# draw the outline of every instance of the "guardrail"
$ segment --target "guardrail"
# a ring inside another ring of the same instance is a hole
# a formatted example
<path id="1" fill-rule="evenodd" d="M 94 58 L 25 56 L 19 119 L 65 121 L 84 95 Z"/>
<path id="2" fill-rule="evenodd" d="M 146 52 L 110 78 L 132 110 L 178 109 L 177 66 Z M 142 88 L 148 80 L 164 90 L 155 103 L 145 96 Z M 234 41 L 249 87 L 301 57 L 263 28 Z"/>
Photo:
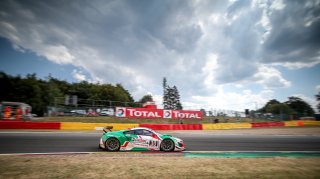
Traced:
<path id="1" fill-rule="evenodd" d="M 19 121 L 0 121 L 0 129 L 34 129 L 57 130 L 101 130 L 105 126 L 113 126 L 113 130 L 120 130 L 137 127 L 145 127 L 150 128 L 156 130 L 209 130 L 230 129 L 253 128 L 259 128 L 282 127 L 290 127 L 313 126 L 320 126 L 320 121 L 311 121 L 299 120 L 297 121 L 275 122 L 267 122 L 245 123 L 226 123 L 204 124 L 153 124 L 121 123 L 92 123 L 70 122 L 41 122 Z"/>

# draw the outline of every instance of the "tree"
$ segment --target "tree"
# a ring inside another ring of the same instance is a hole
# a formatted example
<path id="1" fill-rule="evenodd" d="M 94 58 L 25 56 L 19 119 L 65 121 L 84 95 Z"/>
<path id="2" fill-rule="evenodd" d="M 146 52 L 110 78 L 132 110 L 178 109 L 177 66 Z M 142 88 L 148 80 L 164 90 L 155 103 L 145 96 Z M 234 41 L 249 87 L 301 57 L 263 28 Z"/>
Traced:
<path id="1" fill-rule="evenodd" d="M 316 96 L 315 94 L 316 98 L 317 102 L 318 100 L 317 108 L 320 113 L 320 90 Z"/>
<path id="2" fill-rule="evenodd" d="M 167 81 L 166 78 L 163 78 L 163 103 L 164 109 L 168 109 L 179 110 L 183 109 L 182 105 L 180 101 L 180 95 L 178 90 L 176 86 L 171 87 L 167 85 Z"/>
<path id="3" fill-rule="evenodd" d="M 276 104 L 280 104 L 281 103 L 277 100 L 275 99 L 271 99 L 273 100 L 268 101 L 265 106 L 258 110 L 258 111 L 263 113 L 267 113 L 267 109 L 271 107 L 271 106 Z"/>
<path id="4" fill-rule="evenodd" d="M 208 115 L 206 115 L 206 110 L 204 109 L 200 109 L 201 112 L 204 117 Z"/>
<path id="5" fill-rule="evenodd" d="M 167 85 L 167 81 L 165 77 L 163 79 L 163 105 L 164 109 L 168 109 L 170 108 L 168 102 L 169 104 L 168 96 L 169 98 L 169 87 Z"/>
<path id="6" fill-rule="evenodd" d="M 173 98 L 174 96 L 173 101 L 173 106 L 174 106 L 173 108 L 178 110 L 182 110 L 183 108 L 180 101 L 180 95 L 178 90 L 176 86 L 173 86 L 172 91 L 173 89 Z"/>
<path id="7" fill-rule="evenodd" d="M 294 112 L 295 111 L 291 109 L 287 104 L 279 103 L 280 104 L 275 104 L 269 105 L 266 109 L 266 113 L 279 114 L 293 114 Z"/>
<path id="8" fill-rule="evenodd" d="M 297 113 L 299 114 L 310 115 L 314 115 L 315 112 L 314 111 L 311 106 L 300 98 L 298 97 L 290 96 L 292 97 L 288 97 L 289 100 L 284 103 L 286 104 Z"/>
<path id="9" fill-rule="evenodd" d="M 47 85 L 47 105 L 53 106 L 54 104 L 55 106 L 55 98 L 58 97 L 62 97 L 66 94 L 65 93 L 61 91 L 61 87 L 59 86 L 59 82 L 60 80 L 54 78 L 49 75 L 47 84 L 46 87 Z"/>
<path id="10" fill-rule="evenodd" d="M 146 102 L 154 101 L 152 96 L 150 95 L 144 95 L 138 102 L 142 104 Z"/>
<path id="11" fill-rule="evenodd" d="M 167 99 L 164 102 L 165 106 L 164 104 L 164 109 L 174 109 L 174 93 L 172 88 L 168 86 L 167 86 L 165 90 L 166 97 L 165 95 L 164 99 Z"/>

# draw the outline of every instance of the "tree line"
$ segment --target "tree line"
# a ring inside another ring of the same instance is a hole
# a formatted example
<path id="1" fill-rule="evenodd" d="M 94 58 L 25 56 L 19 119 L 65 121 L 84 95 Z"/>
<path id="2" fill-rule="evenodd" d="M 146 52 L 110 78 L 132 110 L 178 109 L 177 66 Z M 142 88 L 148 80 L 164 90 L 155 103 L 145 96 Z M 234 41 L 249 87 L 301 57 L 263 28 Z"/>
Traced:
<path id="1" fill-rule="evenodd" d="M 290 96 L 292 97 L 288 97 L 288 101 L 286 101 L 282 103 L 275 99 L 273 99 L 267 102 L 263 107 L 256 111 L 259 112 L 263 113 L 282 114 L 297 114 L 313 116 L 315 113 L 314 109 L 306 102 L 300 98 L 298 97 Z M 318 104 L 318 110 L 320 106 Z M 317 100 L 319 101 L 319 97 Z"/>
<path id="2" fill-rule="evenodd" d="M 19 76 L 21 75 L 13 76 L 9 75 L 3 72 L 0 72 L 0 101 L 9 101 L 22 102 L 32 105 L 32 112 L 40 116 L 47 112 L 47 106 L 53 106 L 57 97 L 64 98 L 67 94 L 76 95 L 80 99 L 95 100 L 118 101 L 133 105 L 134 104 L 134 100 L 129 91 L 124 88 L 121 84 L 111 85 L 113 84 L 95 84 L 84 81 L 76 83 L 69 83 L 65 81 L 55 78 L 49 75 L 45 80 L 39 79 L 36 76 L 36 74 L 29 74 L 24 77 Z"/>
<path id="3" fill-rule="evenodd" d="M 3 101 L 24 102 L 32 106 L 32 112 L 42 117 L 47 111 L 47 106 L 55 106 L 57 103 L 57 98 L 59 98 L 59 104 L 64 103 L 60 100 L 64 101 L 66 94 L 71 96 L 76 95 L 79 100 L 102 102 L 113 101 L 112 106 L 120 106 L 124 104 L 129 107 L 141 107 L 143 103 L 154 100 L 150 94 L 144 96 L 139 100 L 136 103 L 129 91 L 124 88 L 121 84 L 110 84 L 90 83 L 86 81 L 83 81 L 75 83 L 71 83 L 55 78 L 50 75 L 44 79 L 38 79 L 35 73 L 26 75 L 24 78 L 19 75 L 15 76 L 9 75 L 3 72 L 0 72 L 0 102 Z M 176 86 L 171 87 L 164 83 L 164 105 L 165 109 L 182 109 L 182 106 L 180 102 L 180 96 Z"/>

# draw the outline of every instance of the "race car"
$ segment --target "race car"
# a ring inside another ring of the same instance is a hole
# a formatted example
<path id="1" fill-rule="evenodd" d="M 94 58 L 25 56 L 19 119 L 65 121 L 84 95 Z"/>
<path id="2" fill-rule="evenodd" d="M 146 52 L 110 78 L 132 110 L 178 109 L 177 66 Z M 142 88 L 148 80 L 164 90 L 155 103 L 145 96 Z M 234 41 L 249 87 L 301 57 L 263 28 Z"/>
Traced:
<path id="1" fill-rule="evenodd" d="M 111 131 L 112 126 L 108 126 L 103 129 L 104 133 L 100 139 L 99 148 L 104 149 L 108 151 L 131 151 L 129 150 L 136 151 L 163 151 L 167 152 L 174 151 L 181 151 L 186 149 L 184 145 L 183 140 L 172 136 L 158 133 L 151 129 L 142 127 L 128 129 L 128 130 Z"/>

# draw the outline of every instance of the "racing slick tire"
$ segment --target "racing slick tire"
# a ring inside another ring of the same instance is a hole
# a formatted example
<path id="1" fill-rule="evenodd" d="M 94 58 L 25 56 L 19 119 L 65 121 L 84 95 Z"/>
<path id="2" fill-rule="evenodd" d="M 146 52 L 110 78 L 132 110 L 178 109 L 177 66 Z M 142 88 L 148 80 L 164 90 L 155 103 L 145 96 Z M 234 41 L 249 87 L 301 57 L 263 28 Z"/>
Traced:
<path id="1" fill-rule="evenodd" d="M 175 146 L 174 142 L 170 139 L 165 139 L 161 142 L 160 146 L 160 150 L 162 151 L 169 152 L 174 150 Z"/>
<path id="2" fill-rule="evenodd" d="M 108 151 L 119 151 L 120 147 L 120 143 L 118 139 L 112 137 L 112 138 L 107 139 L 105 143 L 105 149 Z"/>

